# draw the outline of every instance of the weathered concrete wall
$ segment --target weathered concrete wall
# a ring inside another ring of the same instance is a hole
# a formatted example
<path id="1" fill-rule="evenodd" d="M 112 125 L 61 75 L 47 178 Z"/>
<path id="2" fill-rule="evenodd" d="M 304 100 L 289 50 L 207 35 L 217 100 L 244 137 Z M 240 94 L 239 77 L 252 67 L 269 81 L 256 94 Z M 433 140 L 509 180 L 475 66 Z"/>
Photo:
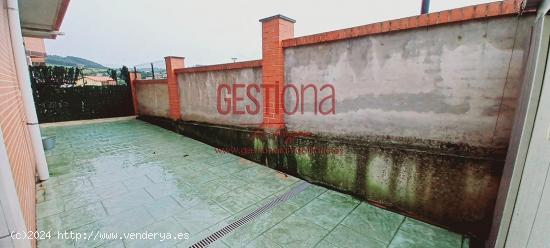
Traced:
<path id="1" fill-rule="evenodd" d="M 436 151 L 398 145 L 380 144 L 372 144 L 368 142 L 349 142 L 332 138 L 310 137 L 295 139 L 292 143 L 282 145 L 295 150 L 306 148 L 325 148 L 330 152 L 309 152 L 286 154 L 280 158 L 279 169 L 312 182 L 332 187 L 339 190 L 353 194 L 386 208 L 463 233 L 468 233 L 478 237 L 484 237 L 489 229 L 495 199 L 502 170 L 502 160 L 451 155 Z"/>
<path id="2" fill-rule="evenodd" d="M 178 74 L 178 81 L 180 93 L 181 115 L 183 120 L 209 123 L 214 124 L 237 126 L 245 126 L 256 127 L 261 125 L 263 112 L 263 99 L 260 93 L 252 92 L 260 104 L 258 113 L 253 115 L 247 114 L 235 114 L 232 112 L 226 115 L 219 113 L 217 109 L 217 91 L 219 86 L 223 84 L 234 85 L 235 83 L 240 84 L 247 84 L 254 83 L 260 85 L 262 80 L 262 68 L 243 68 L 241 69 L 223 70 L 202 72 L 184 73 Z M 243 97 L 245 100 L 237 102 L 237 111 L 245 111 L 246 105 L 254 110 L 255 105 L 247 95 L 246 88 L 237 88 L 237 97 Z M 221 106 L 224 111 L 227 105 L 223 99 L 227 97 L 232 97 L 232 94 L 228 94 L 226 90 L 223 90 L 221 96 Z"/>
<path id="3" fill-rule="evenodd" d="M 364 143 L 353 143 L 320 137 L 298 137 L 288 140 L 289 134 L 275 135 L 256 128 L 231 127 L 202 123 L 170 120 L 166 118 L 139 116 L 140 119 L 163 127 L 222 149 L 226 149 L 240 156 L 292 175 L 298 176 L 314 183 L 325 185 L 370 201 L 381 206 L 425 221 L 443 226 L 459 232 L 472 234 L 478 237 L 484 237 L 490 224 L 487 219 L 492 212 L 493 204 L 491 200 L 496 193 L 500 172 L 500 165 L 502 161 L 468 157 L 452 156 L 394 146 L 382 146 Z M 339 153 L 315 153 L 299 152 L 314 147 L 331 149 Z M 276 152 L 285 150 L 289 152 Z"/>
<path id="4" fill-rule="evenodd" d="M 144 115 L 164 117 L 169 117 L 168 88 L 166 83 L 136 83 L 136 92 L 138 100 L 138 110 L 140 115 Z"/>
<path id="5" fill-rule="evenodd" d="M 285 48 L 285 82 L 298 85 L 314 83 L 318 88 L 327 83 L 334 85 L 336 92 L 336 115 L 314 115 L 312 111 L 313 100 L 312 93 L 305 96 L 306 114 L 286 115 L 288 134 L 279 135 L 265 132 L 258 128 L 262 118 L 261 112 L 256 115 L 223 115 L 217 112 L 217 89 L 220 84 L 261 82 L 261 68 L 178 73 L 182 121 L 145 116 L 139 117 L 220 148 L 252 148 L 253 153 L 239 155 L 299 177 L 355 195 L 389 209 L 461 232 L 484 238 L 489 229 L 517 100 L 521 86 L 524 61 L 529 45 L 532 16 L 514 17 L 510 16 L 404 30 L 339 41 Z M 246 100 L 237 107 L 242 110 L 251 103 L 242 88 L 237 94 Z M 313 152 L 311 148 L 327 148 L 341 151 L 337 153 Z M 286 153 L 271 153 L 269 149 L 289 149 Z M 292 107 L 296 100 L 291 97 L 285 101 Z M 321 91 L 318 100 L 327 95 Z"/>
<path id="6" fill-rule="evenodd" d="M 313 83 L 319 86 L 326 83 L 334 84 L 337 99 L 336 116 L 313 116 L 311 110 L 304 115 L 286 116 L 288 129 L 294 131 L 308 131 L 343 136 L 385 136 L 415 138 L 493 147 L 506 147 L 508 140 L 521 78 L 525 52 L 529 41 L 531 17 L 519 20 L 514 16 L 430 27 L 370 36 L 337 42 L 285 49 L 285 64 L 286 82 L 301 84 Z M 305 106 L 311 105 L 312 98 L 310 94 Z"/>
<path id="7" fill-rule="evenodd" d="M 369 36 L 342 41 L 287 48 L 285 52 L 285 75 L 287 83 L 323 85 L 330 82 L 336 88 L 336 115 L 313 115 L 313 94 L 305 95 L 306 114 L 286 115 L 286 121 L 289 132 L 312 132 L 314 136 L 297 139 L 286 147 L 330 147 L 343 149 L 341 154 L 296 153 L 283 156 L 281 164 L 284 170 L 309 180 L 359 195 L 382 206 L 459 231 L 482 237 L 488 232 L 514 116 L 514 112 L 521 85 L 524 61 L 528 51 L 532 17 L 506 17 L 444 25 Z M 293 107 L 297 100 L 292 97 L 286 101 Z M 322 99 L 328 91 L 321 91 L 317 99 Z"/>

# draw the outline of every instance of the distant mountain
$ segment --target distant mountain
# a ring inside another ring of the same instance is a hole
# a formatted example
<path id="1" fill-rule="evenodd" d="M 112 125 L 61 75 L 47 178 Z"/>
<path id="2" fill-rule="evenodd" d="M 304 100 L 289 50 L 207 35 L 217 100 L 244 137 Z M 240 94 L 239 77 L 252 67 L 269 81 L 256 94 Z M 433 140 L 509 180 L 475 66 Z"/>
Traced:
<path id="1" fill-rule="evenodd" d="M 64 57 L 55 55 L 47 55 L 46 60 L 46 64 L 48 65 L 52 65 L 69 66 L 74 67 L 79 66 L 77 67 L 94 68 L 105 69 L 108 68 L 98 63 L 94 62 L 93 61 L 81 58 L 72 56 L 68 56 Z"/>

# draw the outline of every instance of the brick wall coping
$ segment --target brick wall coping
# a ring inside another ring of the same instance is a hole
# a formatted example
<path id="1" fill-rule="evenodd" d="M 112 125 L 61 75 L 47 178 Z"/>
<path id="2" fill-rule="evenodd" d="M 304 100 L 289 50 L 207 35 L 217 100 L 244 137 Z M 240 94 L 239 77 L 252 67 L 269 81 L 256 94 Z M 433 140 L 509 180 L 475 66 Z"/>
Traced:
<path id="1" fill-rule="evenodd" d="M 198 72 L 217 71 L 228 70 L 248 68 L 262 67 L 262 60 L 253 60 L 249 61 L 246 61 L 231 63 L 211 65 L 195 67 L 184 68 L 178 69 L 175 70 L 176 73 L 191 73 Z"/>
<path id="2" fill-rule="evenodd" d="M 288 39 L 282 41 L 282 46 L 286 48 L 341 40 L 401 30 L 405 30 L 442 24 L 480 19 L 492 17 L 515 15 L 520 13 L 521 0 L 508 0 L 470 6 L 415 16 L 392 20 L 343 29 L 300 37 Z"/>
<path id="3" fill-rule="evenodd" d="M 135 83 L 144 84 L 163 84 L 167 83 L 167 79 L 141 79 L 139 80 L 135 80 Z"/>
<path id="4" fill-rule="evenodd" d="M 265 22 L 275 19 L 282 19 L 288 21 L 292 23 L 293 23 L 297 22 L 293 19 L 280 14 L 279 14 L 277 15 L 276 15 L 261 19 L 259 21 L 263 23 L 264 22 Z"/>

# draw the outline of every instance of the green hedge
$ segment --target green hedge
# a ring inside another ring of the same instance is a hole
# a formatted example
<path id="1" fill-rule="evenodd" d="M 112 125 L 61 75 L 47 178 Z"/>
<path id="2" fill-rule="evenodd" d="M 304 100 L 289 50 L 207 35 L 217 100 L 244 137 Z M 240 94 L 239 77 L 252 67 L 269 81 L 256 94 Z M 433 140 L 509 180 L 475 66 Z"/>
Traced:
<path id="1" fill-rule="evenodd" d="M 133 114 L 133 108 L 130 90 L 124 85 L 118 85 L 114 86 L 92 86 L 61 88 L 44 88 L 35 91 L 35 102 L 38 118 L 40 123 L 88 119 L 128 116 Z"/>
<path id="2" fill-rule="evenodd" d="M 74 82 L 79 75 L 78 71 L 73 68 L 53 67 L 40 66 L 42 67 L 30 67 L 31 81 L 38 119 L 40 123 L 103 118 L 126 116 L 133 115 L 133 106 L 130 87 L 126 85 L 102 86 L 75 86 Z"/>

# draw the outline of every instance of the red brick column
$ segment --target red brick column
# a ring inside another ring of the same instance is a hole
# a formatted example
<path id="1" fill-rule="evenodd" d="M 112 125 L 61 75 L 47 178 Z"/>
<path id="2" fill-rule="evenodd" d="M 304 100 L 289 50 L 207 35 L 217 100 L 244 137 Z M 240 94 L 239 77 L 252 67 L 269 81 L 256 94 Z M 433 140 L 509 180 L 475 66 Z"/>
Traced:
<path id="1" fill-rule="evenodd" d="M 264 89 L 263 93 L 264 101 L 263 128 L 275 130 L 285 128 L 284 117 L 283 103 L 282 100 L 284 83 L 284 50 L 282 46 L 282 40 L 289 39 L 294 37 L 294 26 L 295 20 L 281 15 L 277 15 L 270 17 L 259 20 L 262 24 L 262 77 Z"/>
<path id="2" fill-rule="evenodd" d="M 134 114 L 137 115 L 138 115 L 138 102 L 136 90 L 136 82 L 134 81 L 141 79 L 141 74 L 139 73 L 133 72 L 129 72 L 129 76 L 130 82 L 131 91 L 133 103 Z"/>
<path id="3" fill-rule="evenodd" d="M 177 75 L 175 72 L 176 69 L 184 68 L 184 57 L 167 56 L 169 57 L 165 57 L 166 70 L 167 76 L 167 83 L 169 98 L 169 115 L 171 119 L 176 120 L 181 118 L 180 109 L 180 103 L 179 88 L 177 80 Z"/>

